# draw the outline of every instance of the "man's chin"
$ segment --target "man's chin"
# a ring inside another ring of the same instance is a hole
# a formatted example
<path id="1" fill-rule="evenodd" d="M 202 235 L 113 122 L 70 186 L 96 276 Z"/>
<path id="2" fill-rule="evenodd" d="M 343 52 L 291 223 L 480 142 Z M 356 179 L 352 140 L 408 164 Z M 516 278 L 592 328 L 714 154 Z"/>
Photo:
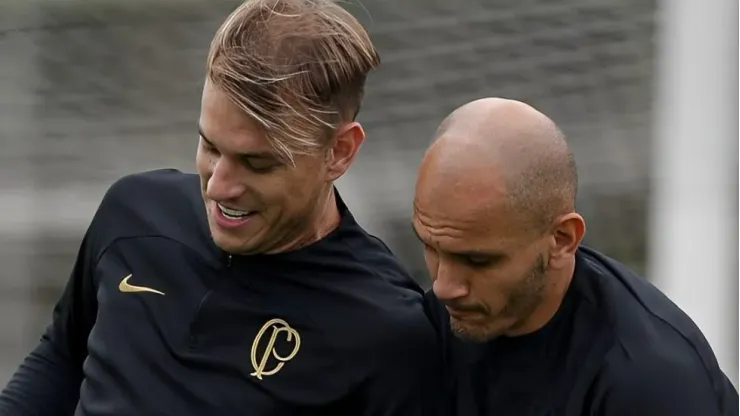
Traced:
<path id="1" fill-rule="evenodd" d="M 246 240 L 242 235 L 238 237 L 217 229 L 211 229 L 211 236 L 216 246 L 225 252 L 235 255 L 252 254 L 257 254 L 259 251 L 259 243 L 253 239 Z"/>
<path id="2" fill-rule="evenodd" d="M 484 343 L 492 340 L 500 336 L 502 331 L 492 327 L 479 325 L 468 324 L 452 318 L 450 320 L 450 328 L 453 334 L 454 335 L 461 340 L 478 343 Z"/>

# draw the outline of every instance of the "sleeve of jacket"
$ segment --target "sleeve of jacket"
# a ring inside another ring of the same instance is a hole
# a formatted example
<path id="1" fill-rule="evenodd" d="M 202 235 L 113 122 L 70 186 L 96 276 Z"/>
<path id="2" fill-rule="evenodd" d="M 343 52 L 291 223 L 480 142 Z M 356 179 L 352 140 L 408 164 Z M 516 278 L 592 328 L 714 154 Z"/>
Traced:
<path id="1" fill-rule="evenodd" d="M 360 404 L 357 414 L 361 416 L 442 416 L 445 394 L 443 380 L 442 354 L 434 328 L 423 313 L 414 316 L 400 317 L 395 322 L 386 324 L 386 337 L 375 345 L 377 356 L 374 374 L 363 383 L 358 391 Z"/>
<path id="2" fill-rule="evenodd" d="M 0 416 L 62 415 L 66 416 L 74 413 L 79 397 L 79 391 L 83 376 L 82 366 L 87 354 L 87 339 L 93 325 L 97 312 L 97 303 L 95 285 L 93 275 L 96 262 L 100 252 L 101 232 L 107 226 L 101 222 L 102 212 L 111 199 L 109 190 L 82 240 L 73 269 L 63 292 L 53 310 L 51 322 L 46 329 L 37 345 L 22 362 L 0 395 Z"/>
<path id="3" fill-rule="evenodd" d="M 726 382 L 724 395 L 712 388 L 711 378 L 706 369 L 681 355 L 668 353 L 664 356 L 634 357 L 628 359 L 621 357 L 612 357 L 595 388 L 593 394 L 595 400 L 590 414 L 597 416 L 615 416 L 619 415 L 646 416 L 737 416 L 737 393 L 730 383 Z"/>

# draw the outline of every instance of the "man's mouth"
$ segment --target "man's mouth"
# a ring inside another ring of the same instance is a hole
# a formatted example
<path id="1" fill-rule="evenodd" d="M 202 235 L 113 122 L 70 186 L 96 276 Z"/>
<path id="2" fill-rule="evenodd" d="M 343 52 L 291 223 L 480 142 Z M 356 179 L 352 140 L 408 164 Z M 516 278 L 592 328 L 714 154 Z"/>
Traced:
<path id="1" fill-rule="evenodd" d="M 224 217 L 237 220 L 246 218 L 248 216 L 254 212 L 252 211 L 244 211 L 236 209 L 226 207 L 220 204 L 216 204 Z"/>
<path id="2" fill-rule="evenodd" d="M 483 311 L 477 308 L 473 308 L 469 307 L 465 308 L 456 308 L 448 306 L 446 308 L 450 316 L 456 319 L 468 319 L 482 315 Z"/>

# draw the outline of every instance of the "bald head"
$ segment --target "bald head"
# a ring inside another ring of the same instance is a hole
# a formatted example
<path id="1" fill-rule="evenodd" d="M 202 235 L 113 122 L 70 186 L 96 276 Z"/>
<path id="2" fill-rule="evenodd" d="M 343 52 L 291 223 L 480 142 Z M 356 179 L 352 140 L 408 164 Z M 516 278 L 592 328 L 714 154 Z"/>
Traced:
<path id="1" fill-rule="evenodd" d="M 548 224 L 556 216 L 574 209 L 577 181 L 577 177 L 574 160 L 562 133 L 551 119 L 528 105 L 517 101 L 498 98 L 484 98 L 466 104 L 455 110 L 441 123 L 433 143 L 425 155 L 420 168 L 416 197 L 417 204 L 427 201 L 453 200 L 458 210 L 464 210 L 467 204 L 471 211 L 478 210 L 507 209 L 506 215 L 520 215 L 521 221 L 538 229 Z M 516 221 L 516 226 L 523 226 L 522 222 Z"/>

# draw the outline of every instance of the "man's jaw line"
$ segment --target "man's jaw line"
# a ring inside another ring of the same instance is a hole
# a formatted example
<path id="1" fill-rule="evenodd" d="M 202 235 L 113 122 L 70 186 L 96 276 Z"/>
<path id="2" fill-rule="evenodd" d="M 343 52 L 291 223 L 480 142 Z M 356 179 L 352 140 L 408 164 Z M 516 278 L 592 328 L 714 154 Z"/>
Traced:
<path id="1" fill-rule="evenodd" d="M 318 204 L 317 209 L 312 212 L 313 219 L 309 223 L 304 232 L 299 233 L 297 236 L 286 243 L 266 253 L 267 254 L 274 254 L 296 250 L 314 243 L 324 238 L 339 225 L 341 217 L 337 203 L 332 190 L 329 198 Z"/>

